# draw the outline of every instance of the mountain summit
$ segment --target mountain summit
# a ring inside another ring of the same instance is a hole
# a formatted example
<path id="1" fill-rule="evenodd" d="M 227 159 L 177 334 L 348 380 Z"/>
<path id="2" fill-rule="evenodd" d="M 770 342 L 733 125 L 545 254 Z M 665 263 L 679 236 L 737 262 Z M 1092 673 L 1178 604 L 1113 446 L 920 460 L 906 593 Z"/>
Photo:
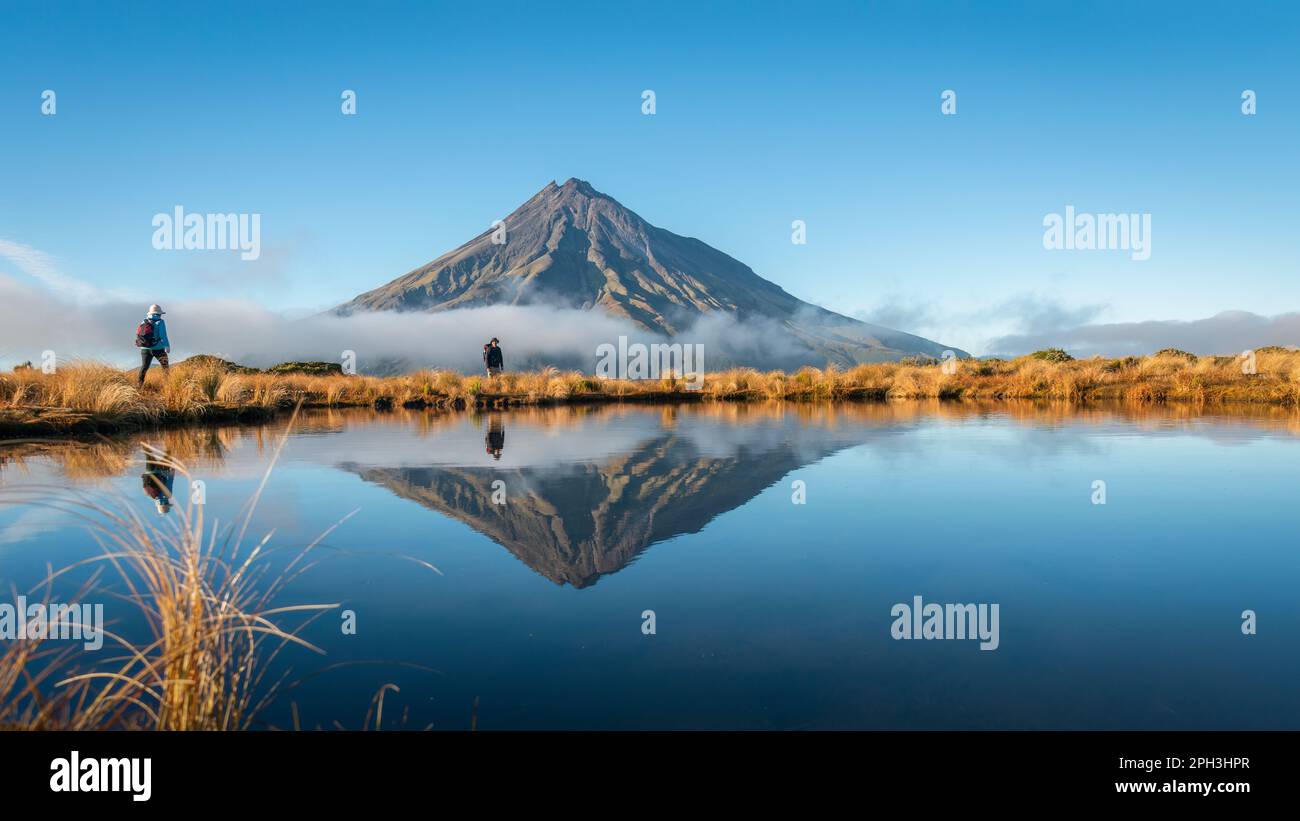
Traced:
<path id="1" fill-rule="evenodd" d="M 628 319 L 649 331 L 672 336 L 684 332 L 703 316 L 728 314 L 741 326 L 764 324 L 765 347 L 782 350 L 781 362 L 737 362 L 762 366 L 833 363 L 844 365 L 916 355 L 940 356 L 946 347 L 920 337 L 857 321 L 799 300 L 737 260 L 701 241 L 656 227 L 585 181 L 571 178 L 562 185 L 551 182 L 492 229 L 428 263 L 335 309 L 340 315 L 363 311 L 439 311 L 492 305 L 541 303 L 586 310 L 597 309 Z"/>

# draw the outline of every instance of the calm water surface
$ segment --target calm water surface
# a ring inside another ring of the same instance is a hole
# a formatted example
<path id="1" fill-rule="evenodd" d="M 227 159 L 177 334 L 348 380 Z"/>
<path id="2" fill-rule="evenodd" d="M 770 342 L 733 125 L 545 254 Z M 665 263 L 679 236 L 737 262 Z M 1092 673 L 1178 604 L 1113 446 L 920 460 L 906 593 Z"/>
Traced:
<path id="1" fill-rule="evenodd" d="M 281 562 L 354 510 L 317 550 L 320 563 L 293 583 L 278 603 L 336 602 L 356 613 L 357 635 L 344 635 L 336 612 L 308 626 L 303 635 L 327 652 L 287 651 L 276 663 L 295 683 L 263 717 L 263 724 L 288 727 L 291 701 L 309 725 L 360 727 L 375 691 L 389 681 L 385 725 L 446 728 L 699 728 L 1300 728 L 1300 545 L 1297 541 L 1300 420 L 1282 409 L 1218 417 L 1178 409 L 1145 412 L 915 403 L 878 405 L 569 408 L 476 415 L 313 413 L 296 423 L 257 508 L 251 532 L 272 535 Z M 169 431 L 92 444 L 0 444 L 0 485 L 9 501 L 83 493 L 133 506 L 156 521 L 172 521 L 144 491 L 147 444 L 185 463 L 205 484 L 207 520 L 232 521 L 258 485 L 286 424 Z M 82 527 L 41 504 L 0 507 L 0 584 L 25 590 L 55 568 L 95 555 L 99 549 Z M 983 653 L 973 641 L 895 641 L 890 608 L 917 595 L 929 602 L 998 603 L 1001 647 Z M 128 606 L 104 597 L 109 620 L 137 629 Z M 1258 635 L 1241 634 L 1241 612 L 1258 613 Z M 1092 505 L 1094 480 L 1106 482 L 1106 505 Z M 644 610 L 655 612 L 657 634 L 642 634 Z M 184 507 L 192 490 L 178 478 L 174 501 Z M 800 481 L 807 503 L 791 502 Z"/>

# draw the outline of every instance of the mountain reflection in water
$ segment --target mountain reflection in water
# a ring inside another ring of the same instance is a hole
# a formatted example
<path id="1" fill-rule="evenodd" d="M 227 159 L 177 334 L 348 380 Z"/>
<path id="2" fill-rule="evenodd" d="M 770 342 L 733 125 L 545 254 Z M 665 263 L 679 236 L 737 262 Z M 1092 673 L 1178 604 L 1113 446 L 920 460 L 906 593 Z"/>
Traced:
<path id="1" fill-rule="evenodd" d="M 530 408 L 470 415 L 398 411 L 384 414 L 355 410 L 307 411 L 296 421 L 290 454 L 293 458 L 343 469 L 401 498 L 461 522 L 500 545 L 540 575 L 556 583 L 585 588 L 631 564 L 649 546 L 676 536 L 698 532 L 718 516 L 741 506 L 785 476 L 844 449 L 875 441 L 906 451 L 905 436 L 918 420 L 990 418 L 1048 430 L 1058 424 L 1101 426 L 1120 424 L 1150 431 L 1169 430 L 1198 433 L 1232 443 L 1233 437 L 1300 435 L 1300 417 L 1293 409 L 1249 406 L 1218 409 L 1211 420 L 1191 406 L 1079 406 L 1066 404 L 913 402 L 851 404 L 733 404 Z M 265 426 L 179 429 L 89 443 L 25 443 L 0 448 L 0 477 L 6 464 L 37 454 L 58 461 L 69 480 L 84 480 L 121 474 L 142 451 L 146 492 L 156 501 L 160 486 L 171 496 L 170 482 L 159 483 L 155 452 L 198 469 L 220 467 L 231 448 L 251 444 L 267 458 L 288 424 L 283 419 Z M 1032 448 L 1009 458 L 1031 458 L 1036 447 L 1082 446 L 1077 442 L 1042 440 L 1019 442 Z"/>
<path id="2" fill-rule="evenodd" d="M 775 428 L 768 437 L 736 436 L 736 426 L 709 427 L 702 442 L 699 429 L 654 431 L 628 449 L 590 459 L 554 464 L 373 467 L 346 465 L 365 479 L 432 510 L 463 522 L 502 546 L 541 575 L 557 583 L 583 588 L 627 566 L 648 546 L 681 534 L 698 532 L 718 515 L 738 507 L 795 469 L 861 441 L 865 432 L 816 426 Z M 500 460 L 503 451 L 505 419 L 494 413 L 487 421 L 489 454 Z"/>
<path id="3" fill-rule="evenodd" d="M 346 515 L 279 604 L 338 602 L 358 615 L 359 633 L 345 636 L 329 618 L 311 624 L 304 636 L 329 654 L 288 654 L 276 663 L 309 679 L 264 716 L 270 726 L 292 724 L 290 702 L 317 722 L 355 724 L 381 682 L 393 682 L 414 726 L 528 729 L 765 728 L 1300 728 L 1294 683 L 1299 674 L 1293 491 L 1300 423 L 1296 409 L 894 402 L 834 405 L 731 403 L 534 408 L 485 413 L 314 411 L 266 425 L 173 429 L 97 441 L 0 443 L 0 486 L 13 504 L 0 506 L 0 579 L 30 590 L 50 572 L 103 553 L 72 516 L 29 502 L 72 491 L 95 499 L 116 496 L 136 514 L 173 528 L 196 499 L 192 477 L 206 483 L 204 520 L 221 529 L 238 520 L 282 441 L 284 450 L 262 493 L 250 533 L 271 534 L 269 561 L 279 567 Z M 1002 641 L 994 653 L 958 642 L 896 642 L 891 635 L 891 607 L 919 595 L 927 601 L 999 603 Z M 1255 637 L 1241 634 L 1239 614 L 1249 606 L 1269 625 Z M 1089 502 L 1097 478 L 1110 486 L 1106 506 Z M 643 635 L 641 613 L 657 612 L 658 634 Z M 792 505 L 793 481 L 806 485 L 807 505 Z"/>

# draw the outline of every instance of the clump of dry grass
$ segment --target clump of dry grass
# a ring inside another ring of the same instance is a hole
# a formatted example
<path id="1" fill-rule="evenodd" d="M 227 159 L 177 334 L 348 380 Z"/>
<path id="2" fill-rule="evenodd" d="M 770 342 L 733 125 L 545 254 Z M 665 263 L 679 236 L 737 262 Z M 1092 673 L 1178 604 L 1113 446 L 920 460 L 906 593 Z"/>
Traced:
<path id="1" fill-rule="evenodd" d="M 246 538 L 252 515 L 270 472 L 269 466 L 260 487 L 247 505 L 242 520 L 222 531 L 204 526 L 202 504 L 179 510 L 179 520 L 170 526 L 147 522 L 130 504 L 115 508 L 78 495 L 44 502 L 39 498 L 19 501 L 45 504 L 87 524 L 104 553 L 50 574 L 45 586 L 85 565 L 112 565 L 127 590 L 125 598 L 145 617 L 151 639 L 132 642 L 105 629 L 105 639 L 120 648 L 120 654 L 84 669 L 61 672 L 71 664 L 70 649 L 53 653 L 38 642 L 17 641 L 0 656 L 0 721 L 12 727 L 85 729 L 228 730 L 247 729 L 259 711 L 274 695 L 275 685 L 263 686 L 267 667 L 283 647 L 294 645 L 315 649 L 297 634 L 312 616 L 337 605 L 320 604 L 273 607 L 271 603 L 287 582 L 308 566 L 307 558 L 320 539 L 292 558 L 276 577 L 268 580 L 268 538 L 249 543 Z M 286 626 L 284 619 L 305 616 L 297 627 Z M 189 478 L 182 464 L 169 464 L 181 477 Z"/>

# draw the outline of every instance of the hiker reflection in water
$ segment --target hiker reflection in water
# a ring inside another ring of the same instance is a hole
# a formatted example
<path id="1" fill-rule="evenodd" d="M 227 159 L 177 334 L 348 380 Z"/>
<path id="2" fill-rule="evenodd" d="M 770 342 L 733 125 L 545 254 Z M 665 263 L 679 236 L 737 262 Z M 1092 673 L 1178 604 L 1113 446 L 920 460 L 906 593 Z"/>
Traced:
<path id="1" fill-rule="evenodd" d="M 501 458 L 505 438 L 503 420 L 500 414 L 495 414 L 489 417 L 488 427 L 485 439 L 485 450 L 497 460 Z"/>
<path id="2" fill-rule="evenodd" d="M 154 501 L 159 515 L 165 515 L 170 511 L 173 500 L 173 488 L 175 476 L 175 468 L 165 453 L 144 445 L 146 471 L 141 476 L 144 493 Z"/>

